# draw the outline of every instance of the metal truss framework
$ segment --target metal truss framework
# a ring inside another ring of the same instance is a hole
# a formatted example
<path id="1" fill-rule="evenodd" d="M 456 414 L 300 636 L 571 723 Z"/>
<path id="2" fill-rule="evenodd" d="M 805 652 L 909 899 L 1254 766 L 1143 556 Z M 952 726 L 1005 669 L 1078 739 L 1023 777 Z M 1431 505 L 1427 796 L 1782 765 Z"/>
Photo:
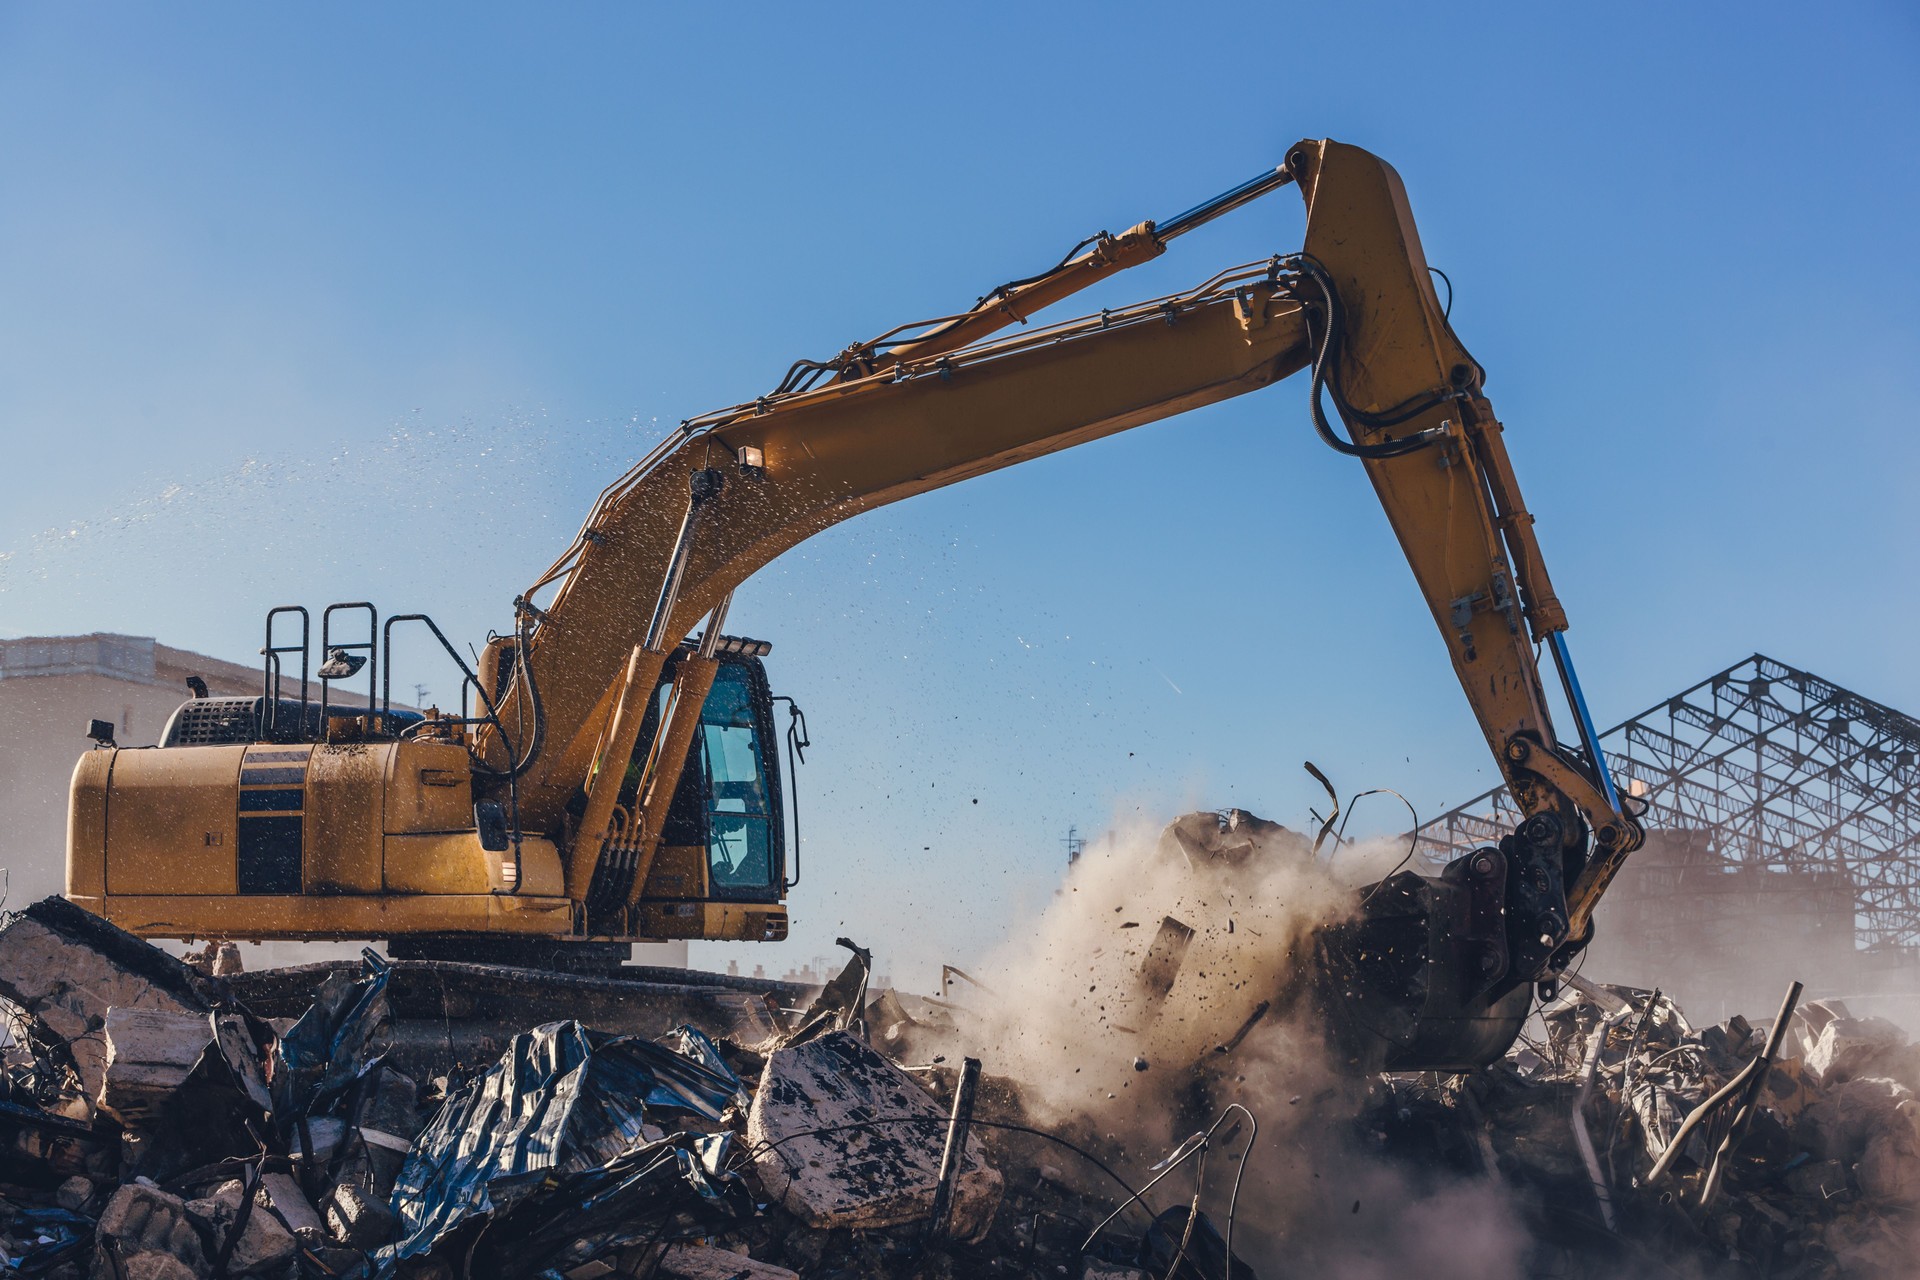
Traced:
<path id="1" fill-rule="evenodd" d="M 1850 884 L 1854 899 L 1855 945 L 1861 948 L 1920 946 L 1920 768 L 1920 721 L 1780 661 L 1756 654 L 1602 734 L 1601 742 L 1622 793 L 1647 805 L 1643 822 L 1649 832 L 1705 833 L 1707 858 L 1722 867 L 1789 873 L 1781 885 Z M 1511 832 L 1520 814 L 1506 790 L 1496 788 L 1419 827 L 1417 849 L 1429 866 L 1442 864 Z"/>

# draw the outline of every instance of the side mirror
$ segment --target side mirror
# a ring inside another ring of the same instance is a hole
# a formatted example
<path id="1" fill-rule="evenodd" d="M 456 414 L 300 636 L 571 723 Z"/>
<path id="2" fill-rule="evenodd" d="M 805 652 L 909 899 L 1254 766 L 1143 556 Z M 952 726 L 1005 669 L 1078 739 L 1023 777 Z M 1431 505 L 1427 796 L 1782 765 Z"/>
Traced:
<path id="1" fill-rule="evenodd" d="M 115 725 L 111 720 L 90 719 L 85 734 L 101 748 L 113 748 L 117 745 L 114 740 Z"/>
<path id="2" fill-rule="evenodd" d="M 506 852 L 510 846 L 510 837 L 506 817 L 501 805 L 495 801 L 478 801 L 474 807 L 474 817 L 479 840 L 483 849 L 490 852 Z"/>

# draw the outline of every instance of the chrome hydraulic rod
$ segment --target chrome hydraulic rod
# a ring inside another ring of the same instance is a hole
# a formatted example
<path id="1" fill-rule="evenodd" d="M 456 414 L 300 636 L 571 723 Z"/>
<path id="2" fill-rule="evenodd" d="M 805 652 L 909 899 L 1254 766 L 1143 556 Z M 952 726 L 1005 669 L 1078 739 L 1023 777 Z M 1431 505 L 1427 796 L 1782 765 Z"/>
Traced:
<path id="1" fill-rule="evenodd" d="M 1292 181 L 1294 176 L 1285 163 L 1195 206 L 1162 223 L 1153 223 L 1155 238 L 1163 243 L 1215 219 Z"/>
<path id="2" fill-rule="evenodd" d="M 649 651 L 660 652 L 664 643 L 677 638 L 664 635 L 668 620 L 677 602 L 686 564 L 701 511 L 705 503 L 720 492 L 723 482 L 722 473 L 712 469 L 703 469 L 692 472 L 689 484 L 689 503 L 677 536 L 675 545 L 642 646 Z"/>

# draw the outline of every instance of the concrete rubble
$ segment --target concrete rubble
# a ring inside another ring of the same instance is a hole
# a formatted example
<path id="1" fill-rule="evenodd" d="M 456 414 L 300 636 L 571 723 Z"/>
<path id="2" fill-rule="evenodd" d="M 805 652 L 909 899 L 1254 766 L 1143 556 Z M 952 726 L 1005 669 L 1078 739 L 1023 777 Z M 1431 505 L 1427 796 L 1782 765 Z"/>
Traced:
<path id="1" fill-rule="evenodd" d="M 1171 1153 L 1084 1125 L 1067 1137 L 1031 1123 L 1012 1084 L 941 1054 L 953 1007 L 867 986 L 872 959 L 863 951 L 807 1005 L 768 999 L 712 1030 L 685 1023 L 647 1037 L 564 1019 L 522 1029 L 476 1061 L 450 1048 L 437 1065 L 416 1042 L 401 1071 L 386 961 L 316 974 L 301 1015 L 260 1017 L 234 994 L 237 973 L 187 965 L 63 903 L 50 901 L 0 920 L 0 987 L 12 1029 L 0 1099 L 0 1266 L 30 1276 L 115 1280 L 376 1278 L 773 1280 L 998 1276 L 1080 1280 L 1251 1280 L 1296 1274 L 1283 1257 L 1228 1252 L 1234 1224 L 1165 1186 L 1139 1199 L 1115 1184 L 1141 1186 L 1206 1148 L 1198 1134 Z M 1674 1274 L 1804 1280 L 1910 1274 L 1920 1190 L 1920 1052 L 1897 1027 L 1826 1001 L 1802 1005 L 1778 1033 L 1738 1018 L 1700 1029 L 1660 994 L 1580 982 L 1553 1001 L 1504 1061 L 1472 1076 L 1380 1076 L 1325 1108 L 1324 1127 L 1385 1164 L 1497 1186 L 1529 1222 L 1542 1275 Z"/>
<path id="2" fill-rule="evenodd" d="M 926 1140 L 943 1129 L 946 1113 L 917 1081 L 849 1032 L 832 1032 L 800 1045 L 779 1049 L 767 1061 L 748 1116 L 747 1133 L 763 1188 L 811 1227 L 868 1230 L 925 1220 L 934 1208 L 941 1153 Z M 1002 1177 L 989 1166 L 976 1138 L 971 1137 L 953 1189 L 948 1231 L 955 1239 L 974 1240 L 985 1234 L 1001 1195 Z M 875 1117 L 899 1118 L 907 1123 L 867 1125 Z"/>
<path id="3" fill-rule="evenodd" d="M 1838 1002 L 1797 1008 L 1780 1037 L 1781 1053 L 1751 1089 L 1729 1089 L 1766 1045 L 1771 1027 L 1737 1017 L 1698 1030 L 1659 992 L 1583 983 L 1543 1010 L 1544 1040 L 1523 1038 L 1500 1064 L 1468 1077 L 1381 1077 L 1357 1126 L 1379 1155 L 1415 1167 L 1475 1175 L 1507 1188 L 1529 1216 L 1536 1238 L 1565 1253 L 1560 1274 L 1607 1276 L 1626 1273 L 1805 1279 L 1913 1276 L 1920 1243 L 1920 1049 L 1885 1019 L 1852 1019 Z"/>

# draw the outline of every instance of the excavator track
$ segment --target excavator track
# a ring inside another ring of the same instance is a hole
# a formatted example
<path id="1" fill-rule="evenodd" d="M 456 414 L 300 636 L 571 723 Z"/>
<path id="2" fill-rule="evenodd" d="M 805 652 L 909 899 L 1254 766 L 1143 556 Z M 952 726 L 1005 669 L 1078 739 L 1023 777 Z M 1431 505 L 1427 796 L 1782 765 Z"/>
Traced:
<path id="1" fill-rule="evenodd" d="M 453 1071 L 482 1068 L 498 1059 L 515 1036 L 543 1023 L 574 1019 L 601 1031 L 654 1038 L 686 1023 L 748 1044 L 764 1040 L 778 1029 L 769 1006 L 793 1007 L 810 991 L 800 984 L 688 970 L 627 965 L 620 973 L 587 974 L 441 960 L 391 960 L 386 991 L 392 1019 L 392 1059 L 397 1068 L 422 1080 Z M 233 993 L 257 1015 L 271 1019 L 295 1019 L 310 1007 L 321 984 L 335 974 L 359 977 L 362 962 L 344 959 L 233 975 L 226 979 Z"/>

